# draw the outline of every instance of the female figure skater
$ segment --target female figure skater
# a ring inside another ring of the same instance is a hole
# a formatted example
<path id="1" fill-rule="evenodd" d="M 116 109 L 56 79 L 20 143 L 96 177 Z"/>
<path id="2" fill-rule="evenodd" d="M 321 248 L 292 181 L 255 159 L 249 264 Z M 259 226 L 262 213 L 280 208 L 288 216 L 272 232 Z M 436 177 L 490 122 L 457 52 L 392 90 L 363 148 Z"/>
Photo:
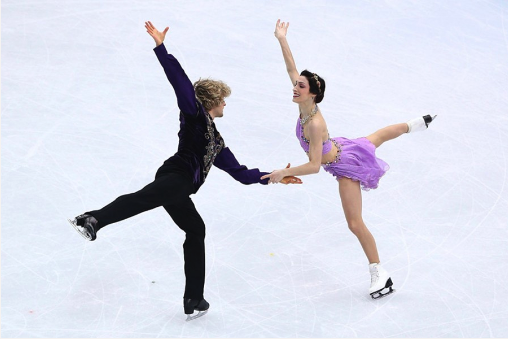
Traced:
<path id="1" fill-rule="evenodd" d="M 349 228 L 358 239 L 368 259 L 371 281 L 369 292 L 374 300 L 394 292 L 390 275 L 381 265 L 374 237 L 367 228 L 362 218 L 362 198 L 360 189 L 367 190 L 377 188 L 379 180 L 389 168 L 388 164 L 375 156 L 376 148 L 380 146 L 385 142 L 396 138 L 404 134 L 427 129 L 428 124 L 436 118 L 429 115 L 413 119 L 405 123 L 401 123 L 385 127 L 365 137 L 350 140 L 342 137 L 330 138 L 325 120 L 317 104 L 323 100 L 325 89 L 325 81 L 316 74 L 305 70 L 299 74 L 286 38 L 289 23 L 281 23 L 278 19 L 274 33 L 280 44 L 287 70 L 293 86 L 293 101 L 299 105 L 299 115 L 296 128 L 296 135 L 303 149 L 309 157 L 309 162 L 300 166 L 278 170 L 264 176 L 260 179 L 268 178 L 270 183 L 277 183 L 287 176 L 298 176 L 318 173 L 321 166 L 328 172 L 337 178 L 342 205 Z"/>

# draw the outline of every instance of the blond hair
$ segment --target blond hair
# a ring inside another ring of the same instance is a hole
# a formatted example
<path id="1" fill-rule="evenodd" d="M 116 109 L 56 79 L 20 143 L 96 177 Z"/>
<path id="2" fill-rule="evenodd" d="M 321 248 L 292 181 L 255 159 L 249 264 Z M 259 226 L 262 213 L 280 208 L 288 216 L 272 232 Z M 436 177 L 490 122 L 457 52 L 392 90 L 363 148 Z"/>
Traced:
<path id="1" fill-rule="evenodd" d="M 213 108 L 219 106 L 225 98 L 231 94 L 231 90 L 229 86 L 224 82 L 210 79 L 200 79 L 194 83 L 194 88 L 196 97 L 201 103 L 208 112 Z"/>

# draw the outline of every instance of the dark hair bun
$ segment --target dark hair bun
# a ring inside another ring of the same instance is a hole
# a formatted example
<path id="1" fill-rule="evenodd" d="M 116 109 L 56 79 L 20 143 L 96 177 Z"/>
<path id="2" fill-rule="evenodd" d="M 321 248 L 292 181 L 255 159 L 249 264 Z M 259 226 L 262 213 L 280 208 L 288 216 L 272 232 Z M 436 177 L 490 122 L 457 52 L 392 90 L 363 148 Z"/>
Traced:
<path id="1" fill-rule="evenodd" d="M 315 73 L 313 73 L 307 70 L 303 70 L 300 75 L 306 77 L 309 83 L 310 87 L 310 93 L 314 94 L 316 95 L 315 100 L 316 103 L 320 103 L 323 99 L 324 97 L 325 87 L 325 83 L 324 79 L 323 79 Z"/>

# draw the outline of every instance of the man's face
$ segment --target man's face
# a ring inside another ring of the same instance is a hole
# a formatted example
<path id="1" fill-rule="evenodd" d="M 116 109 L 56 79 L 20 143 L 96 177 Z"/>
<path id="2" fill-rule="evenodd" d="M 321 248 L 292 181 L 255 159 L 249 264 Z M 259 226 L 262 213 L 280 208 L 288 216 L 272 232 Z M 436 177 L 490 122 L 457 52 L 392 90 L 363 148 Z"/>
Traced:
<path id="1" fill-rule="evenodd" d="M 213 118 L 218 117 L 222 117 L 224 113 L 223 112 L 226 105 L 226 103 L 224 99 L 222 99 L 222 103 L 215 107 L 209 112 L 210 114 Z"/>

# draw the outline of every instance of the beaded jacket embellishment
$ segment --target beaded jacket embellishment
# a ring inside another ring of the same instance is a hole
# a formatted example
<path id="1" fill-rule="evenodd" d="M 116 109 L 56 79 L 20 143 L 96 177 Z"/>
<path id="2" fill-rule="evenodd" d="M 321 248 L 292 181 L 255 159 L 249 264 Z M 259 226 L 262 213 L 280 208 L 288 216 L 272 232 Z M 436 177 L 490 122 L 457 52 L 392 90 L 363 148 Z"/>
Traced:
<path id="1" fill-rule="evenodd" d="M 203 171 L 204 177 L 206 177 L 212 166 L 214 162 L 216 157 L 221 151 L 225 147 L 224 141 L 218 131 L 216 136 L 215 134 L 215 130 L 212 126 L 212 121 L 207 112 L 205 115 L 207 119 L 207 133 L 205 133 L 205 137 L 208 141 L 208 145 L 206 147 L 206 153 L 204 157 L 204 167 Z"/>

